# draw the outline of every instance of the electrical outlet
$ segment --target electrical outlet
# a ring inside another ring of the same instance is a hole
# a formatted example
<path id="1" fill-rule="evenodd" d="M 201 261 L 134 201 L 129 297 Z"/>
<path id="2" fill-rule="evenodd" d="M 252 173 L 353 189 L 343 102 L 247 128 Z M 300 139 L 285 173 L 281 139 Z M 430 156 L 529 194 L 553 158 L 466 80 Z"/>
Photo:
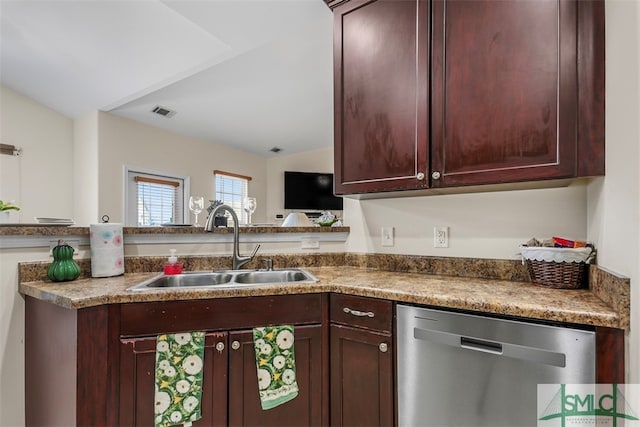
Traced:
<path id="1" fill-rule="evenodd" d="M 316 239 L 313 239 L 309 238 L 307 239 L 302 239 L 301 242 L 301 249 L 319 249 L 320 247 L 320 241 Z"/>
<path id="2" fill-rule="evenodd" d="M 445 226 L 434 226 L 434 248 L 449 248 L 449 227 Z"/>
<path id="3" fill-rule="evenodd" d="M 382 227 L 381 234 L 381 245 L 384 246 L 394 246 L 394 227 Z"/>

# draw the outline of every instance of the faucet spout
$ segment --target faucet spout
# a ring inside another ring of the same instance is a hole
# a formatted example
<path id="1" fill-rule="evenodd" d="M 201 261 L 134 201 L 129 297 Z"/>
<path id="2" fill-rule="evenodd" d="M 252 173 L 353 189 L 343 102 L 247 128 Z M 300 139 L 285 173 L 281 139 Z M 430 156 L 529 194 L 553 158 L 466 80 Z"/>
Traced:
<path id="1" fill-rule="evenodd" d="M 234 222 L 233 229 L 233 243 L 232 266 L 232 270 L 237 270 L 254 258 L 260 246 L 258 243 L 250 256 L 241 256 L 239 253 L 239 225 L 237 215 L 233 209 L 227 205 L 218 205 L 211 213 L 207 219 L 204 229 L 208 232 L 213 231 L 214 225 L 214 219 L 217 212 L 222 211 L 228 212 L 231 216 Z"/>

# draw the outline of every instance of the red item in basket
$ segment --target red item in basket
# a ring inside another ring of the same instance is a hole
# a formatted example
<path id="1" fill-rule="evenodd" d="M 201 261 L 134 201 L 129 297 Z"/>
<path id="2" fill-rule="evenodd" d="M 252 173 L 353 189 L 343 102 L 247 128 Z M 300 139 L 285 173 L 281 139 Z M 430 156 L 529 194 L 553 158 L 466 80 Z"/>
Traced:
<path id="1" fill-rule="evenodd" d="M 553 237 L 552 240 L 554 241 L 555 247 L 573 248 L 577 248 L 586 247 L 587 243 L 582 241 L 574 241 L 558 237 Z"/>

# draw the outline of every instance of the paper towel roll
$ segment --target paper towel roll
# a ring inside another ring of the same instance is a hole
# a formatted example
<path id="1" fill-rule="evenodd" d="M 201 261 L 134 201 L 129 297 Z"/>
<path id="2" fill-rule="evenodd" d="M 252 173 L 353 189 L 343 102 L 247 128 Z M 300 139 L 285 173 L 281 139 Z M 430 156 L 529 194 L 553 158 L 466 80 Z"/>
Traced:
<path id="1" fill-rule="evenodd" d="M 120 275 L 124 273 L 124 260 L 122 224 L 116 223 L 103 223 L 99 224 L 90 224 L 91 269 L 92 277 L 108 277 Z"/>

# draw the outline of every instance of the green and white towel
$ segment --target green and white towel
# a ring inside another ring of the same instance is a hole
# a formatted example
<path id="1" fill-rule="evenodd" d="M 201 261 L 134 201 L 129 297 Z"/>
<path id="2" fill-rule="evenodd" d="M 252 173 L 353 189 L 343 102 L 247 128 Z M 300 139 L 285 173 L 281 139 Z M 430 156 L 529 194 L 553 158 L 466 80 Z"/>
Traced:
<path id="1" fill-rule="evenodd" d="M 294 327 L 289 325 L 254 328 L 253 332 L 259 392 L 262 409 L 267 410 L 294 399 L 298 394 L 298 386 L 296 380 L 296 374 L 294 344 Z"/>
<path id="2" fill-rule="evenodd" d="M 201 418 L 201 399 L 202 391 L 205 332 L 193 332 L 191 333 L 165 334 L 157 336 L 156 351 L 155 388 L 155 427 L 161 427 L 182 424 L 189 427 L 192 422 Z"/>

